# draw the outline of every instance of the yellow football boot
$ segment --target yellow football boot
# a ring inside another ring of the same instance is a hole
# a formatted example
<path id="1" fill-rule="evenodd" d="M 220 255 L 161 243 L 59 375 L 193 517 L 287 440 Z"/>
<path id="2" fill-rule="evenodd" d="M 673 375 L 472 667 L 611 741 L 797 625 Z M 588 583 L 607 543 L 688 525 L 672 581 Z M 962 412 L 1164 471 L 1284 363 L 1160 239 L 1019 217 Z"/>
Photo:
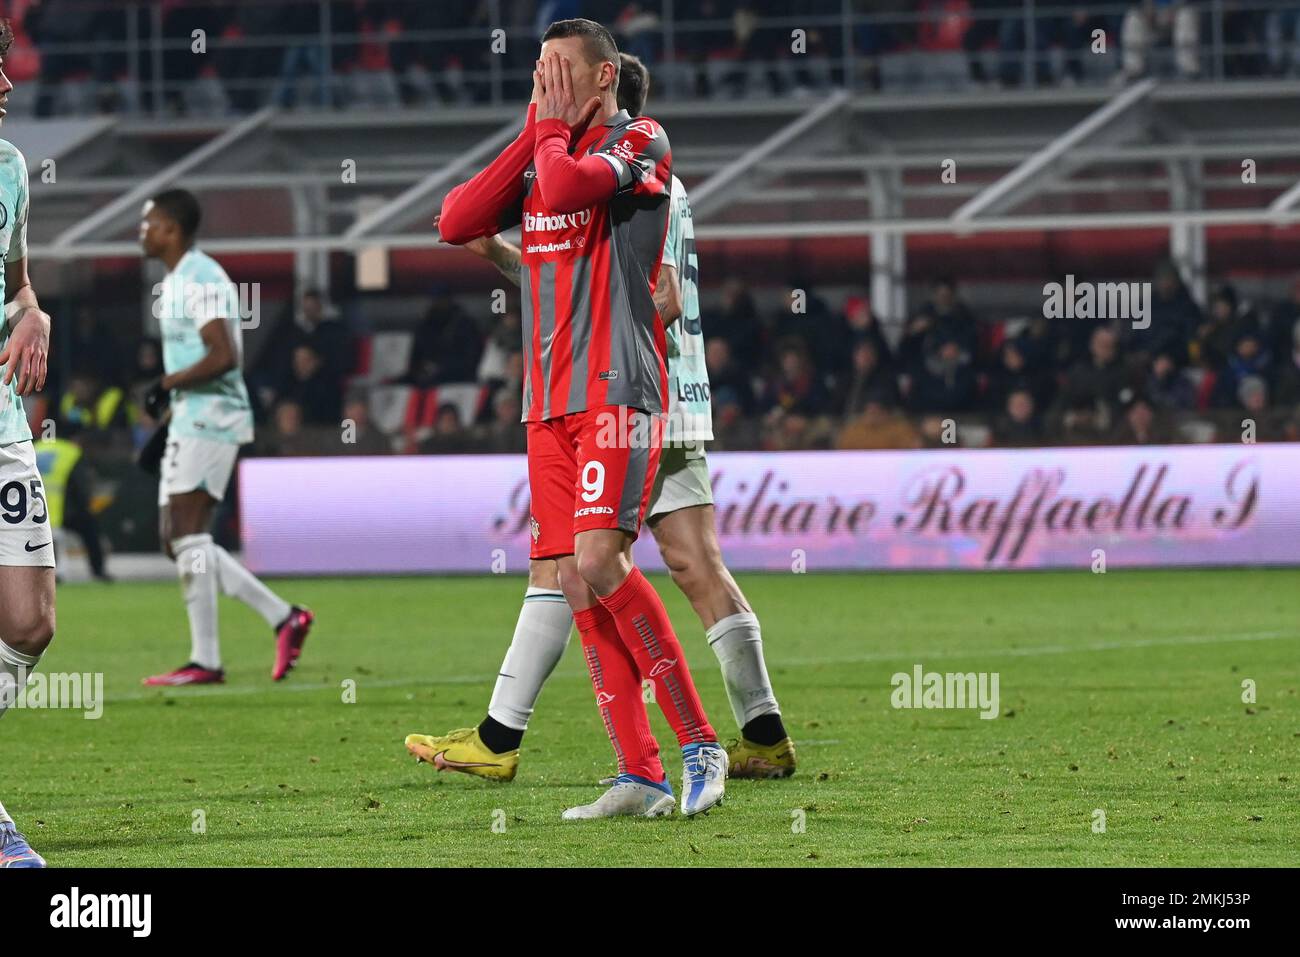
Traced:
<path id="1" fill-rule="evenodd" d="M 494 753 L 483 743 L 476 728 L 456 729 L 440 737 L 413 733 L 405 738 L 406 749 L 420 761 L 430 763 L 439 771 L 453 770 L 496 781 L 509 782 L 515 778 L 519 760 L 519 749 L 500 754 Z"/>
<path id="2" fill-rule="evenodd" d="M 773 746 L 760 745 L 743 738 L 726 743 L 725 748 L 729 757 L 728 776 L 734 778 L 764 779 L 785 778 L 794 774 L 796 769 L 796 755 L 792 740 L 788 736 Z"/>

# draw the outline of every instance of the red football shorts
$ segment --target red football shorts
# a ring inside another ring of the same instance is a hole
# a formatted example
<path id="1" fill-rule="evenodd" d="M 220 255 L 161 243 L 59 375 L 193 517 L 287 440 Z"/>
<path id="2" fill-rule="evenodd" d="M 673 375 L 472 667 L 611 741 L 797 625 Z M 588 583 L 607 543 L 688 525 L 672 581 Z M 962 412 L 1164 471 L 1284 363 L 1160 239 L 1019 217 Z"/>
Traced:
<path id="1" fill-rule="evenodd" d="M 542 559 L 574 554 L 575 533 L 592 529 L 619 529 L 637 537 L 654 483 L 662 445 L 664 417 L 623 406 L 603 406 L 539 422 L 527 422 L 529 480 L 531 497 L 531 558 Z"/>

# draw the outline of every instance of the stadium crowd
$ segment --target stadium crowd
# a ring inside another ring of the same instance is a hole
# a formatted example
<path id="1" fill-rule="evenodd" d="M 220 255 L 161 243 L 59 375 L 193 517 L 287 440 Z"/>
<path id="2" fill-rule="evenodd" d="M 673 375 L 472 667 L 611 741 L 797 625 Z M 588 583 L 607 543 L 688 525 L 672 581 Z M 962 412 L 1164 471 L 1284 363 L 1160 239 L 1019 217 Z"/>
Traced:
<path id="1" fill-rule="evenodd" d="M 850 38 L 843 37 L 841 0 L 805 0 L 795 9 L 785 0 L 704 0 L 675 6 L 670 51 L 658 4 L 644 0 L 502 0 L 445 4 L 413 0 L 301 0 L 240 4 L 185 0 L 127 5 L 91 0 L 6 0 L 0 7 L 17 34 L 5 67 L 20 89 L 9 110 L 43 115 L 170 110 L 189 112 L 251 111 L 269 102 L 287 109 L 299 104 L 376 108 L 490 101 L 495 92 L 507 99 L 526 96 L 532 45 L 507 43 L 504 50 L 466 44 L 466 36 L 487 36 L 504 23 L 509 34 L 539 35 L 549 21 L 582 15 L 612 25 L 620 47 L 639 56 L 657 73 L 660 95 L 718 97 L 796 93 L 837 84 L 859 89 L 1035 83 L 1051 84 L 1158 73 L 1183 77 L 1292 75 L 1300 70 L 1300 5 L 1215 4 L 1190 0 L 1139 0 L 1122 13 L 1095 14 L 1077 0 L 1037 0 L 1032 29 L 1011 0 L 856 0 Z M 1120 55 L 1103 75 L 1091 72 L 1097 30 Z M 790 48 L 790 22 L 795 13 L 810 18 L 806 51 L 795 57 Z M 154 103 L 154 62 L 162 64 L 164 103 Z M 205 56 L 194 56 L 195 30 L 203 30 Z M 854 60 L 853 76 L 845 76 L 843 57 L 847 47 Z M 1223 56 L 1214 69 L 1206 60 L 1212 48 Z"/>
<path id="2" fill-rule="evenodd" d="M 938 281 L 901 329 L 882 330 L 865 295 L 847 294 L 834 306 L 796 281 L 787 295 L 730 280 L 701 308 L 719 449 L 893 448 L 1124 444 L 1255 440 L 1300 440 L 1300 281 L 1277 303 L 1251 303 L 1226 284 L 1215 289 L 1204 310 L 1192 299 L 1172 265 L 1165 262 L 1153 276 L 1150 326 L 1043 317 L 1043 302 L 1028 303 L 1014 316 L 978 315 L 952 280 Z M 435 292 L 418 327 L 395 335 L 406 345 L 398 369 L 370 368 L 375 335 L 356 336 L 316 290 L 308 290 L 265 331 L 245 368 L 260 427 L 254 455 L 522 452 L 525 433 L 519 424 L 523 363 L 519 314 L 478 316 L 446 291 Z M 140 446 L 152 428 L 139 399 L 160 373 L 159 343 L 145 338 L 122 356 L 111 331 L 84 309 L 69 326 L 74 369 L 59 393 L 44 397 L 29 413 L 78 423 L 83 442 L 124 451 Z"/>

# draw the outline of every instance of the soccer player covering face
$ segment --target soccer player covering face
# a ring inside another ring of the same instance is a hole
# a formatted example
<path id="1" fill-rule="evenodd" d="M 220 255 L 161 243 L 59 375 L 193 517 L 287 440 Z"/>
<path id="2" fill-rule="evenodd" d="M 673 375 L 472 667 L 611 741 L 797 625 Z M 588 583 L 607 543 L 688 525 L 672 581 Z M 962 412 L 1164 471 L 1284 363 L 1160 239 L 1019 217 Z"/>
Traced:
<path id="1" fill-rule="evenodd" d="M 759 622 L 724 563 L 716 537 L 711 482 L 702 443 L 712 439 L 711 410 L 699 311 L 698 268 L 689 200 L 679 178 L 673 176 L 671 213 L 654 301 L 667 325 L 670 411 L 656 480 L 646 518 L 674 581 L 695 608 L 719 662 L 740 736 L 726 745 L 730 777 L 779 778 L 795 773 L 795 750 L 785 730 L 765 666 Z M 413 735 L 407 741 L 414 752 L 440 767 L 495 780 L 512 780 L 518 767 L 519 748 L 541 688 L 565 651 L 574 620 L 559 588 L 555 561 L 531 560 L 529 584 L 513 639 L 502 664 L 486 716 L 477 728 L 460 729 L 441 736 Z M 639 58 L 621 53 L 617 103 L 633 117 L 641 116 L 651 81 Z M 466 248 L 488 259 L 517 286 L 521 280 L 521 250 L 496 235 L 471 241 Z"/>
<path id="2" fill-rule="evenodd" d="M 242 340 L 238 294 L 220 264 L 194 246 L 201 213 L 196 197 L 181 189 L 163 191 L 144 205 L 139 237 L 145 256 L 160 260 L 168 270 L 155 302 L 163 345 L 164 375 L 145 399 L 155 418 L 170 412 L 159 487 L 160 531 L 163 552 L 175 560 L 192 632 L 190 660 L 177 670 L 143 679 L 146 685 L 172 686 L 217 683 L 224 680 L 219 644 L 217 600 L 218 590 L 247 604 L 271 626 L 277 645 L 271 677 L 281 681 L 297 662 L 314 617 L 308 609 L 286 603 L 212 540 L 210 527 L 215 507 L 224 495 L 241 445 L 253 441 L 252 410 L 241 370 Z"/>
<path id="3" fill-rule="evenodd" d="M 51 318 L 39 308 L 27 271 L 28 174 L 24 157 L 10 142 L 0 139 L 0 279 L 5 309 L 0 324 L 0 718 L 16 703 L 18 694 L 51 641 L 55 625 L 55 576 L 52 534 L 22 397 L 43 388 L 46 376 Z M 0 867 L 45 867 L 44 861 L 26 842 L 0 804 Z M 8 21 L 0 20 L 0 120 L 13 85 L 3 73 L 3 62 L 14 36 Z"/>
<path id="4" fill-rule="evenodd" d="M 612 787 L 594 803 L 565 811 L 566 819 L 671 813 L 674 802 L 641 695 L 642 677 L 653 682 L 655 695 L 683 750 L 682 812 L 689 815 L 708 810 L 724 797 L 726 758 L 697 695 L 682 650 L 658 596 L 630 558 L 657 471 L 668 392 L 665 330 L 652 297 L 658 276 L 670 205 L 671 153 L 664 129 L 648 118 L 633 118 L 616 106 L 619 54 L 608 31 L 590 20 L 553 23 L 545 34 L 534 78 L 533 100 L 523 132 L 485 171 L 448 193 L 438 223 L 443 240 L 460 245 L 522 223 L 523 247 L 521 270 L 526 375 L 524 389 L 532 515 L 532 558 L 557 560 L 560 587 L 575 617 L 601 717 L 615 753 L 619 773 Z"/>

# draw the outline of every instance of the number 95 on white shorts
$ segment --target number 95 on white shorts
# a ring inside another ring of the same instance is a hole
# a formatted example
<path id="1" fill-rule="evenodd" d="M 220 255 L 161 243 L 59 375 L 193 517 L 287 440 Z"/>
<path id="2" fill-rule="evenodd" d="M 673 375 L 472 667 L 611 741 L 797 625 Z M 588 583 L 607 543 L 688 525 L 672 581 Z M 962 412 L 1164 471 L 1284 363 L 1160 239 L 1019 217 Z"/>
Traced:
<path id="1" fill-rule="evenodd" d="M 51 567 L 55 565 L 53 538 L 42 480 L 36 465 L 34 450 L 30 440 L 0 445 L 0 566 L 30 566 Z"/>
<path id="2" fill-rule="evenodd" d="M 160 507 L 168 505 L 170 496 L 201 490 L 207 492 L 213 499 L 222 500 L 237 458 L 239 446 L 233 443 L 220 442 L 193 436 L 171 434 L 168 439 L 161 467 L 158 503 Z"/>

